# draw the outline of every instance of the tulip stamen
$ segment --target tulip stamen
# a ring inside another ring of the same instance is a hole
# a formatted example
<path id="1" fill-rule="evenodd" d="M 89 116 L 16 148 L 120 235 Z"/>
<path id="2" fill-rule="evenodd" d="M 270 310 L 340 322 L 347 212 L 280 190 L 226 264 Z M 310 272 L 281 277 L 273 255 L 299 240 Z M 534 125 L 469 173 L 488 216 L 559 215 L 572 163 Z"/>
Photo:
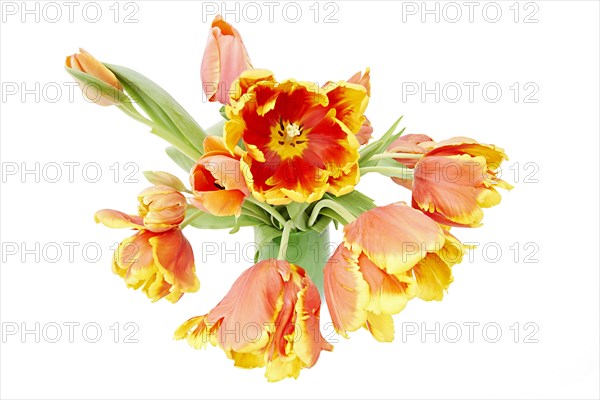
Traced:
<path id="1" fill-rule="evenodd" d="M 300 127 L 293 123 L 289 123 L 285 129 L 286 133 L 290 139 L 292 139 L 297 136 L 301 135 L 301 132 Z"/>

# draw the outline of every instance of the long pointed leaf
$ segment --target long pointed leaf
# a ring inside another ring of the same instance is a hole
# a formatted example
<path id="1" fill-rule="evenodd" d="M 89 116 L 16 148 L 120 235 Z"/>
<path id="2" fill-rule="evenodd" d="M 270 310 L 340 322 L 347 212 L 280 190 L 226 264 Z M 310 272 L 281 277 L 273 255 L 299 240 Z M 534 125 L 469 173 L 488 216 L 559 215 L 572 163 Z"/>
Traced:
<path id="1" fill-rule="evenodd" d="M 189 173 L 191 169 L 194 165 L 195 161 L 190 158 L 175 147 L 174 146 L 170 146 L 165 149 L 168 156 L 180 167 L 187 173 Z"/>
<path id="2" fill-rule="evenodd" d="M 131 69 L 121 66 L 109 64 L 105 64 L 117 77 L 120 81 L 123 80 L 130 82 L 133 90 L 138 90 L 154 101 L 189 142 L 193 146 L 201 152 L 203 148 L 203 142 L 206 134 L 198 124 L 175 99 L 157 84 L 143 75 Z"/>

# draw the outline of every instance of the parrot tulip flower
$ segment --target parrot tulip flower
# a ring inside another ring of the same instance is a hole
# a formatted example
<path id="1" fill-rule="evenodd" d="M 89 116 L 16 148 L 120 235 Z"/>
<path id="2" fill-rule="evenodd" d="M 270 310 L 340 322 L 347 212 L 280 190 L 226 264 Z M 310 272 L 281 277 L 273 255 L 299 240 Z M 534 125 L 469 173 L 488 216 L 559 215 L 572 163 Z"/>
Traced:
<path id="1" fill-rule="evenodd" d="M 497 170 L 502 162 L 508 158 L 502 149 L 493 145 L 481 144 L 472 139 L 457 137 L 436 144 L 434 148 L 426 152 L 420 160 L 415 164 L 414 177 L 412 184 L 412 203 L 414 207 L 419 209 L 441 224 L 451 226 L 475 227 L 480 226 L 483 215 L 483 208 L 489 208 L 500 203 L 501 197 L 496 188 L 500 188 L 508 190 L 513 189 L 511 185 L 497 177 Z"/>
<path id="2" fill-rule="evenodd" d="M 102 209 L 95 214 L 95 221 L 111 228 L 128 228 L 137 230 L 137 233 L 121 242 L 115 252 L 113 260 L 113 272 L 125 280 L 127 286 L 136 290 L 140 288 L 153 302 L 165 298 L 175 304 L 185 292 L 196 292 L 199 288 L 199 282 L 195 273 L 194 257 L 192 248 L 179 227 L 185 210 L 185 198 L 179 193 L 168 187 L 162 186 L 147 189 L 140 194 L 139 216 L 130 215 L 114 210 Z"/>
<path id="3" fill-rule="evenodd" d="M 203 348 L 208 343 L 221 347 L 229 358 L 234 360 L 234 365 L 243 368 L 266 367 L 265 375 L 269 381 L 278 381 L 287 377 L 298 378 L 301 368 L 310 368 L 316 363 L 322 350 L 332 351 L 333 347 L 322 337 L 319 327 L 319 320 L 321 300 L 317 289 L 303 269 L 284 260 L 268 259 L 260 262 L 245 271 L 235 282 L 229 292 L 218 305 L 205 315 L 189 319 L 175 331 L 175 339 L 187 339 L 188 343 L 195 348 Z"/>
<path id="4" fill-rule="evenodd" d="M 224 136 L 226 144 L 232 155 L 236 146 L 241 139 L 246 150 L 240 161 L 247 185 L 255 198 L 273 205 L 280 205 L 292 202 L 312 202 L 318 200 L 328 191 L 339 196 L 352 191 L 360 176 L 357 167 L 359 145 L 356 136 L 364 121 L 363 113 L 368 99 L 365 88 L 358 84 L 339 82 L 328 89 L 322 89 L 311 83 L 290 80 L 280 83 L 268 80 L 261 80 L 249 88 L 234 106 L 227 107 L 226 111 L 230 120 L 226 123 Z"/>
<path id="5" fill-rule="evenodd" d="M 452 281 L 451 266 L 462 259 L 463 249 L 461 244 L 435 222 L 420 212 L 404 204 L 399 203 L 373 209 L 364 213 L 344 228 L 344 241 L 333 254 L 324 269 L 324 286 L 325 296 L 335 330 L 347 338 L 347 331 L 353 331 L 363 327 L 367 328 L 378 341 L 392 341 L 394 336 L 393 315 L 403 310 L 409 300 L 417 296 L 425 300 L 439 300 Z M 385 232 L 386 239 L 382 240 L 381 232 Z"/>
<path id="6" fill-rule="evenodd" d="M 207 43 L 201 65 L 201 77 L 203 84 L 203 90 L 209 101 L 217 101 L 223 104 L 229 104 L 229 93 L 231 85 L 238 76 L 244 71 L 253 68 L 239 32 L 228 23 L 224 21 L 219 14 L 213 20 Z"/>
<path id="7" fill-rule="evenodd" d="M 124 90 L 122 86 L 112 71 L 111 71 L 89 53 L 83 49 L 80 49 L 80 53 L 68 56 L 65 63 L 66 67 L 80 71 L 90 75 L 111 86 L 120 91 Z M 117 99 L 112 99 L 103 94 L 100 98 L 87 98 L 91 101 L 93 101 L 102 106 L 106 106 L 113 105 L 118 103 Z M 85 85 L 81 81 L 77 80 L 83 91 L 84 95 L 86 95 Z"/>
<path id="8" fill-rule="evenodd" d="M 204 142 L 205 153 L 192 169 L 190 179 L 194 196 L 191 201 L 193 205 L 199 209 L 218 216 L 240 215 L 243 202 L 250 193 L 247 187 L 240 168 L 241 149 L 237 148 L 232 155 L 226 148 L 222 139 L 218 137 L 210 136 Z"/>

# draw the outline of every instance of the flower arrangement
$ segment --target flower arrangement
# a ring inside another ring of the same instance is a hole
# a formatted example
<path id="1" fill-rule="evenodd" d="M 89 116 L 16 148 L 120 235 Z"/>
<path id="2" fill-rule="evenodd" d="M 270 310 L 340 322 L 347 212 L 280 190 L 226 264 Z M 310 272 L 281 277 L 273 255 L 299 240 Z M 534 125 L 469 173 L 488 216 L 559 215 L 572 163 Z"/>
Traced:
<path id="1" fill-rule="evenodd" d="M 372 140 L 373 129 L 365 114 L 370 96 L 370 71 L 356 73 L 350 79 L 318 84 L 290 79 L 278 82 L 271 71 L 253 68 L 239 32 L 218 16 L 213 20 L 201 67 L 203 90 L 209 101 L 220 102 L 223 121 L 206 131 L 164 90 L 148 78 L 128 68 L 100 62 L 84 50 L 66 59 L 66 70 L 77 80 L 87 96 L 102 106 L 115 106 L 132 118 L 151 127 L 151 132 L 168 142 L 167 155 L 190 175 L 189 186 L 170 173 L 157 171 L 143 173 L 153 186 L 139 193 L 137 216 L 107 209 L 96 212 L 95 221 L 109 227 L 134 229 L 135 234 L 121 242 L 113 258 L 113 270 L 130 288 L 139 289 L 154 302 L 163 299 L 175 303 L 185 294 L 199 291 L 192 247 L 182 232 L 187 227 L 237 230 L 253 226 L 257 248 L 255 264 L 242 273 L 220 303 L 203 315 L 190 318 L 175 330 L 175 339 L 185 339 L 192 347 L 219 346 L 236 366 L 246 368 L 265 367 L 269 382 L 299 376 L 301 369 L 314 366 L 322 350 L 334 349 L 320 333 L 320 307 L 324 297 L 336 332 L 343 336 L 365 327 L 378 342 L 394 340 L 393 315 L 403 310 L 410 299 L 441 300 L 453 279 L 452 266 L 460 262 L 467 249 L 450 231 L 452 227 L 480 227 L 484 209 L 500 203 L 498 188 L 511 189 L 510 185 L 496 176 L 499 166 L 507 157 L 501 148 L 461 136 L 438 142 L 423 134 L 404 134 L 397 121 L 376 140 Z M 354 188 L 362 177 L 370 173 L 381 173 L 411 192 L 411 205 L 402 202 L 381 206 Z M 344 240 L 330 256 L 328 252 L 328 228 L 343 224 Z M 252 326 L 257 328 L 252 340 L 230 332 Z M 289 254 L 292 243 L 299 251 Z"/>

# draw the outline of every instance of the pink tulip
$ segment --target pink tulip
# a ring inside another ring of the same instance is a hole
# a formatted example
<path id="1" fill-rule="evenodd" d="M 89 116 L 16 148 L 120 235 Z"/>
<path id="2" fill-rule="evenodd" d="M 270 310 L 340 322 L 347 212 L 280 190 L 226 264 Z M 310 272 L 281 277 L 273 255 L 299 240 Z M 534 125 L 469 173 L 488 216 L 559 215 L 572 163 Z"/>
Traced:
<path id="1" fill-rule="evenodd" d="M 253 68 L 239 32 L 229 24 L 222 19 L 218 14 L 213 21 L 201 66 L 201 77 L 203 84 L 203 89 L 209 101 L 217 101 L 223 104 L 229 104 L 229 92 L 231 85 L 243 71 Z"/>

